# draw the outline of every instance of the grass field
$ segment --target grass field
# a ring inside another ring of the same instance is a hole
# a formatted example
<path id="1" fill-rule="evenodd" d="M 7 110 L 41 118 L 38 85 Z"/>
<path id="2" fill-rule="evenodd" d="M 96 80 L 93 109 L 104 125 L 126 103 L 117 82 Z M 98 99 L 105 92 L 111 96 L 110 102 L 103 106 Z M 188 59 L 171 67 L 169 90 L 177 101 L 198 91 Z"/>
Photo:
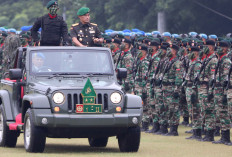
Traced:
<path id="1" fill-rule="evenodd" d="M 90 148 L 87 139 L 51 139 L 47 138 L 46 147 L 44 153 L 26 153 L 24 148 L 23 141 L 23 134 L 19 137 L 18 142 L 16 148 L 0 148 L 0 157 L 57 157 L 75 156 L 84 157 L 92 156 L 97 157 L 110 157 L 123 156 L 127 157 L 131 156 L 136 157 L 228 157 L 232 155 L 232 147 L 224 145 L 217 145 L 207 142 L 201 142 L 190 140 L 184 139 L 190 135 L 183 133 L 191 128 L 180 126 L 179 129 L 179 137 L 168 137 L 157 135 L 142 133 L 140 147 L 139 151 L 136 153 L 121 153 L 119 150 L 117 141 L 115 137 L 110 138 L 108 144 L 106 148 Z M 216 140 L 220 139 L 217 136 Z"/>

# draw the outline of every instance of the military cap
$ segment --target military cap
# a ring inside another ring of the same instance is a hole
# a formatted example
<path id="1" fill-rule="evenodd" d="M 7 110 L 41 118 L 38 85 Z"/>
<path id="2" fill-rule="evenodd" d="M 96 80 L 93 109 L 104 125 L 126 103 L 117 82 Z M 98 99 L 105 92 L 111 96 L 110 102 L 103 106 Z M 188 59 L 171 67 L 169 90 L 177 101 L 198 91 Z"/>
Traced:
<path id="1" fill-rule="evenodd" d="M 47 9 L 48 9 L 53 5 L 58 5 L 58 2 L 56 0 L 52 0 L 48 2 L 47 5 Z"/>
<path id="2" fill-rule="evenodd" d="M 209 38 L 213 39 L 217 39 L 217 35 L 211 34 L 213 35 L 209 35 Z"/>
<path id="3" fill-rule="evenodd" d="M 139 50 L 143 50 L 147 51 L 148 49 L 146 45 L 145 44 L 141 44 L 143 45 L 139 46 Z"/>
<path id="4" fill-rule="evenodd" d="M 131 44 L 132 43 L 130 39 L 125 38 L 124 41 L 126 43 Z"/>
<path id="5" fill-rule="evenodd" d="M 165 42 L 164 42 L 162 43 L 161 44 L 160 49 L 168 50 L 166 49 L 169 47 L 169 43 Z"/>
<path id="6" fill-rule="evenodd" d="M 113 43 L 116 43 L 120 45 L 121 43 L 121 41 L 120 40 L 116 38 L 116 39 L 113 40 Z"/>
<path id="7" fill-rule="evenodd" d="M 3 31 L 2 36 L 7 37 L 8 36 L 6 32 L 4 32 Z"/>
<path id="8" fill-rule="evenodd" d="M 144 38 L 144 43 L 147 44 L 151 41 L 150 40 L 146 38 L 145 40 Z"/>
<path id="9" fill-rule="evenodd" d="M 229 43 L 227 42 L 229 41 L 224 40 L 217 43 L 217 45 L 221 47 L 230 47 Z"/>
<path id="10" fill-rule="evenodd" d="M 191 51 L 200 51 L 200 48 L 197 46 L 192 46 L 188 49 Z"/>
<path id="11" fill-rule="evenodd" d="M 86 7 L 83 7 L 79 9 L 77 13 L 78 16 L 82 16 L 90 12 L 90 9 Z"/>
<path id="12" fill-rule="evenodd" d="M 178 46 L 175 44 L 170 44 L 170 46 L 168 47 L 175 49 L 177 52 L 179 50 L 179 46 Z"/>
<path id="13" fill-rule="evenodd" d="M 189 45 L 189 40 L 186 38 L 181 41 L 181 46 L 187 47 L 185 46 Z"/>
<path id="14" fill-rule="evenodd" d="M 112 38 L 105 38 L 104 41 L 104 43 L 111 43 L 112 42 Z"/>
<path id="15" fill-rule="evenodd" d="M 166 36 L 171 37 L 171 33 L 167 32 L 165 32 L 164 31 L 163 36 Z"/>
<path id="16" fill-rule="evenodd" d="M 20 37 L 30 39 L 30 36 L 26 34 L 22 34 L 22 36 Z"/>
<path id="17" fill-rule="evenodd" d="M 215 46 L 215 42 L 212 40 L 207 40 L 205 44 L 206 45 L 210 45 Z"/>
<path id="18" fill-rule="evenodd" d="M 159 46 L 161 44 L 156 40 L 151 40 L 153 41 L 149 42 L 149 45 L 152 46 Z"/>

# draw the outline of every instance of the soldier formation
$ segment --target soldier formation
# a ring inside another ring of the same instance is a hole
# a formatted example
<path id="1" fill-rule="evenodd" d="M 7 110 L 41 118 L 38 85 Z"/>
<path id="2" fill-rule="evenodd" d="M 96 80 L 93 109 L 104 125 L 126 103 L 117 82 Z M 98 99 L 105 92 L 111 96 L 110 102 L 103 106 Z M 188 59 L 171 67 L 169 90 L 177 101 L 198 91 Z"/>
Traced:
<path id="1" fill-rule="evenodd" d="M 125 92 L 134 94 L 140 96 L 143 101 L 143 108 L 142 131 L 155 134 L 169 136 L 178 136 L 178 128 L 181 114 L 183 116 L 183 120 L 182 124 L 191 126 L 192 130 L 185 132 L 193 134 L 188 139 L 212 142 L 216 144 L 221 144 L 232 145 L 230 138 L 230 128 L 232 117 L 232 95 L 231 91 L 232 87 L 230 83 L 232 67 L 231 61 L 232 57 L 231 46 L 232 40 L 230 32 L 224 39 L 215 35 L 197 34 L 195 31 L 188 34 L 170 34 L 168 31 L 161 34 L 157 31 L 150 33 L 144 33 L 141 31 L 131 30 L 127 30 L 116 32 L 111 30 L 107 30 L 103 35 L 104 39 L 104 46 L 112 49 L 112 55 L 116 68 L 127 68 L 128 77 L 121 82 Z M 220 141 L 214 141 L 214 136 L 221 136 Z M 148 129 L 151 121 L 153 126 L 151 130 Z M 189 122 L 191 119 L 191 125 Z"/>

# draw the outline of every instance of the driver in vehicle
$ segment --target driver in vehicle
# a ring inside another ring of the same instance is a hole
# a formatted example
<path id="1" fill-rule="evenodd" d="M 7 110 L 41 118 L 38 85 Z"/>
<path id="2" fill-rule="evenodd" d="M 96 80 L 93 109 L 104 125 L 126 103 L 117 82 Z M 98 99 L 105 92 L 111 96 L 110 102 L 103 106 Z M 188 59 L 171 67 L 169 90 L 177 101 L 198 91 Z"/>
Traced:
<path id="1" fill-rule="evenodd" d="M 49 68 L 46 68 L 46 66 L 44 66 L 45 57 L 44 54 L 40 53 L 34 53 L 32 56 L 32 70 L 33 72 L 37 72 L 48 71 L 48 72 L 53 71 Z"/>

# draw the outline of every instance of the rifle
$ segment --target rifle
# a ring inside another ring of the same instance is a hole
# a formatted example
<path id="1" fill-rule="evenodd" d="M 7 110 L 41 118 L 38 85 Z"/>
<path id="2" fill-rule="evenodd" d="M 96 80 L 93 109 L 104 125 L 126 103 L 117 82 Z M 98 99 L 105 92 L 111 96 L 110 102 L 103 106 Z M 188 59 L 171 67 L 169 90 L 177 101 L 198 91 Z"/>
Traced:
<path id="1" fill-rule="evenodd" d="M 228 76 L 227 80 L 228 78 L 228 81 L 226 86 L 226 90 L 228 90 L 230 85 L 230 78 L 232 70 L 232 64 L 231 64 Z"/>
<path id="2" fill-rule="evenodd" d="M 168 63 L 165 65 L 164 72 L 159 79 L 159 84 L 160 88 L 162 88 L 162 84 L 164 75 L 165 75 L 168 70 L 169 64 Z"/>
<path id="3" fill-rule="evenodd" d="M 209 86 L 213 89 L 214 89 L 216 81 L 216 76 L 221 63 L 221 60 L 219 60 L 216 67 L 215 72 L 213 76 L 213 79 L 209 82 Z"/>

